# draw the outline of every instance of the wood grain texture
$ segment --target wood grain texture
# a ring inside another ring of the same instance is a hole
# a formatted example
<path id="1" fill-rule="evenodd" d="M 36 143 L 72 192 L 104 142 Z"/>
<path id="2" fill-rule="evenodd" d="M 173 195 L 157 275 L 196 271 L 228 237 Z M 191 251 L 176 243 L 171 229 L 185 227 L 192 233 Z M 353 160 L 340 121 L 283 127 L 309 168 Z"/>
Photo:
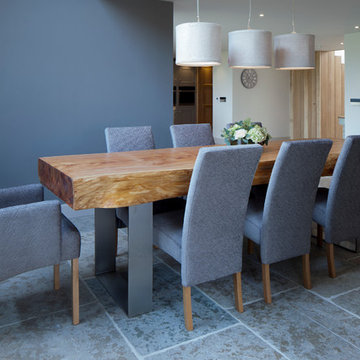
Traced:
<path id="1" fill-rule="evenodd" d="M 327 260 L 328 266 L 328 271 L 329 277 L 334 278 L 336 278 L 336 274 L 334 258 L 334 244 L 326 243 Z"/>
<path id="2" fill-rule="evenodd" d="M 192 309 L 191 296 L 191 287 L 184 287 L 183 285 L 183 301 L 184 315 L 185 327 L 188 331 L 192 331 L 193 329 Z"/>
<path id="3" fill-rule="evenodd" d="M 213 71 L 212 67 L 198 67 L 197 70 L 197 86 L 196 97 L 197 119 L 197 123 L 209 123 L 212 127 L 212 122 L 213 114 L 212 110 L 213 94 Z"/>
<path id="4" fill-rule="evenodd" d="M 233 274 L 234 289 L 235 301 L 235 307 L 237 311 L 241 313 L 245 310 L 243 308 L 242 291 L 242 287 L 241 272 L 240 272 Z"/>
<path id="5" fill-rule="evenodd" d="M 269 264 L 262 264 L 262 275 L 263 285 L 264 297 L 265 303 L 270 304 L 272 303 L 271 289 L 270 272 Z"/>
<path id="6" fill-rule="evenodd" d="M 305 288 L 307 289 L 311 289 L 312 287 L 311 281 L 310 262 L 310 258 L 309 254 L 304 254 L 302 257 L 303 276 L 303 283 Z"/>
<path id="7" fill-rule="evenodd" d="M 72 285 L 72 319 L 73 325 L 78 325 L 80 321 L 79 320 L 79 259 L 77 258 L 71 260 Z"/>
<path id="8" fill-rule="evenodd" d="M 59 290 L 60 288 L 60 266 L 59 264 L 55 264 L 53 269 L 54 279 L 54 290 Z"/>
<path id="9" fill-rule="evenodd" d="M 342 126 L 339 124 L 338 117 L 344 114 L 344 101 L 345 97 L 344 88 L 344 67 L 341 63 L 340 57 L 337 57 L 333 51 L 316 51 L 316 65 L 315 70 L 295 71 L 291 71 L 291 99 L 292 137 L 297 138 L 314 138 L 319 137 L 342 138 Z"/>
<path id="10" fill-rule="evenodd" d="M 50 157 L 39 159 L 39 176 L 41 183 L 75 210 L 95 208 L 112 208 L 129 206 L 186 195 L 187 193 L 193 167 L 200 147 L 190 147 L 114 153 Z M 264 151 L 262 155 L 253 181 L 253 185 L 267 184 L 282 141 L 271 141 L 268 146 L 264 146 Z M 335 140 L 322 175 L 331 175 L 342 147 L 344 140 Z"/>

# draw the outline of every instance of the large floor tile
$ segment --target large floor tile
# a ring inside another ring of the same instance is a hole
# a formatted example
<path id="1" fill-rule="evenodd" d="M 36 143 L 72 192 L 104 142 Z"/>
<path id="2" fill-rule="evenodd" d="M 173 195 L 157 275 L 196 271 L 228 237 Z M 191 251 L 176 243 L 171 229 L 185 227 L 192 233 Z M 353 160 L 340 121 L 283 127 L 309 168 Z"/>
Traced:
<path id="1" fill-rule="evenodd" d="M 360 328 L 360 324 L 354 321 L 343 311 L 336 309 L 320 299 L 302 289 L 297 289 L 273 298 L 273 305 L 268 305 L 263 302 L 259 302 L 246 306 L 244 313 L 239 314 L 232 310 L 233 315 L 237 317 L 292 360 L 299 359 L 354 360 L 360 358 L 360 349 L 348 343 L 360 337 L 356 329 L 352 338 L 351 327 Z"/>
<path id="2" fill-rule="evenodd" d="M 17 360 L 21 359 L 32 360 L 90 360 L 94 359 L 111 360 L 135 360 L 136 356 L 133 354 L 123 338 L 116 329 L 99 304 L 90 304 L 81 307 L 81 322 L 78 326 L 73 326 L 68 312 L 63 311 L 29 320 L 25 322 L 11 326 L 0 328 L 0 358 L 5 360 Z"/>
<path id="3" fill-rule="evenodd" d="M 286 359 L 282 355 L 273 349 L 240 324 L 236 326 L 198 340 L 193 341 L 161 353 L 150 356 L 145 359 L 152 360 L 186 360 L 190 359 L 197 360 L 247 360 L 256 360 L 260 359 L 265 360 Z"/>
<path id="4" fill-rule="evenodd" d="M 166 266 L 162 264 L 159 264 L 154 267 L 153 311 L 149 313 L 133 318 L 128 318 L 126 314 L 118 307 L 96 279 L 90 279 L 86 281 L 88 285 L 113 319 L 129 340 L 141 355 L 146 355 L 156 351 L 176 345 L 180 343 L 227 327 L 236 323 L 236 320 L 195 289 L 192 292 L 193 317 L 194 321 L 194 331 L 190 332 L 186 331 L 184 325 L 181 281 L 179 276 Z"/>
<path id="5" fill-rule="evenodd" d="M 72 301 L 70 267 L 67 263 L 62 263 L 60 267 L 60 282 L 61 288 L 57 291 L 53 290 L 53 267 L 47 267 L 25 273 L 9 279 L 0 283 L 0 327 L 12 323 L 25 320 L 33 317 L 66 309 L 71 309 Z M 85 304 L 96 300 L 89 292 L 84 284 L 80 280 L 80 304 Z M 71 315 L 68 320 L 71 322 Z"/>

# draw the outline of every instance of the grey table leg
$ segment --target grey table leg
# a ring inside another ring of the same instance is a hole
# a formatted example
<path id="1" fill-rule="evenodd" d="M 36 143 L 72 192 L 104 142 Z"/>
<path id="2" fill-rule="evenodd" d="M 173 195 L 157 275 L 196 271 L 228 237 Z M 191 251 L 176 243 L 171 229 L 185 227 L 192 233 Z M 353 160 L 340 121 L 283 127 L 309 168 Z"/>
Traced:
<path id="1" fill-rule="evenodd" d="M 128 316 L 134 316 L 143 313 L 148 312 L 152 310 L 153 260 L 152 256 L 153 254 L 153 203 L 147 203 L 145 204 L 129 207 L 129 222 L 128 233 L 129 241 L 128 264 Z"/>
<path id="2" fill-rule="evenodd" d="M 153 269 L 152 251 L 153 239 L 153 207 L 152 203 L 145 204 L 129 207 L 129 214 L 128 237 L 129 242 L 128 259 L 128 270 L 127 274 L 122 274 L 116 271 L 116 245 L 117 227 L 115 209 L 95 209 L 95 272 L 98 278 L 110 294 L 119 305 L 126 309 L 129 317 L 135 316 L 152 310 L 152 291 Z"/>
<path id="3" fill-rule="evenodd" d="M 95 209 L 95 275 L 99 275 L 104 273 L 113 272 L 116 270 L 116 248 L 117 226 L 115 209 Z"/>

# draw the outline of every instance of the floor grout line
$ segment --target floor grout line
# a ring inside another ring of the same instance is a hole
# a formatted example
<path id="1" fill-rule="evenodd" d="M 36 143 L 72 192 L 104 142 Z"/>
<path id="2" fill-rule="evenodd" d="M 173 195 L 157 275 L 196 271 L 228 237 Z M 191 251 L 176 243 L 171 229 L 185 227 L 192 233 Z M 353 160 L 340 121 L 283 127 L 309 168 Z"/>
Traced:
<path id="1" fill-rule="evenodd" d="M 204 339 L 210 336 L 236 327 L 240 327 L 241 324 L 238 322 L 234 324 L 233 324 L 221 329 L 212 332 L 207 334 L 201 335 L 192 339 L 190 339 L 172 346 L 150 353 L 144 356 L 144 359 L 155 355 L 159 355 L 160 354 L 179 347 L 185 345 Z"/>
<path id="2" fill-rule="evenodd" d="M 330 298 L 323 297 L 323 296 L 317 293 L 312 290 L 306 290 L 309 292 L 325 301 L 346 312 L 350 315 L 351 315 L 360 320 L 360 316 L 343 307 L 342 306 L 337 304 Z"/>
<path id="3" fill-rule="evenodd" d="M 346 295 L 354 291 L 359 291 L 360 289 L 360 287 L 357 287 L 350 290 L 346 291 L 343 292 L 329 297 L 330 300 L 335 299 L 340 296 Z"/>
<path id="4" fill-rule="evenodd" d="M 303 312 L 301 312 L 302 315 L 306 317 L 311 321 L 317 324 L 331 333 L 335 336 L 339 338 L 350 345 L 358 350 L 360 350 L 360 347 L 358 347 L 352 343 L 348 340 L 344 338 L 327 327 L 320 322 L 314 319 L 307 315 Z M 295 311 L 299 312 L 298 310 Z"/>
<path id="5" fill-rule="evenodd" d="M 17 325 L 22 323 L 25 322 L 43 317 L 45 317 L 49 316 L 63 312 L 71 312 L 71 306 L 60 310 L 53 311 L 45 313 L 39 314 L 20 320 L 5 324 L 1 325 L 0 324 L 0 329 L 2 329 L 11 326 Z M 89 305 L 94 304 L 99 300 L 95 299 L 94 300 L 83 304 L 79 305 L 80 308 Z"/>

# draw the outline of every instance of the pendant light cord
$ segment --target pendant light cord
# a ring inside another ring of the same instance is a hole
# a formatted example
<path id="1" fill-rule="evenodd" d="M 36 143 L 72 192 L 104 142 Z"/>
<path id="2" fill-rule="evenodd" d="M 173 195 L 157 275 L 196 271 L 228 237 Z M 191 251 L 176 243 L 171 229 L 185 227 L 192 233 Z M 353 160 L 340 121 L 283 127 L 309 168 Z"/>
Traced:
<path id="1" fill-rule="evenodd" d="M 295 0 L 293 0 L 292 3 L 292 33 L 296 33 L 295 28 Z"/>
<path id="2" fill-rule="evenodd" d="M 249 0 L 249 10 L 248 25 L 248 29 L 251 29 L 250 22 L 251 22 L 252 10 L 252 0 Z"/>
<path id="3" fill-rule="evenodd" d="M 197 22 L 200 22 L 200 11 L 199 0 L 197 0 Z"/>

